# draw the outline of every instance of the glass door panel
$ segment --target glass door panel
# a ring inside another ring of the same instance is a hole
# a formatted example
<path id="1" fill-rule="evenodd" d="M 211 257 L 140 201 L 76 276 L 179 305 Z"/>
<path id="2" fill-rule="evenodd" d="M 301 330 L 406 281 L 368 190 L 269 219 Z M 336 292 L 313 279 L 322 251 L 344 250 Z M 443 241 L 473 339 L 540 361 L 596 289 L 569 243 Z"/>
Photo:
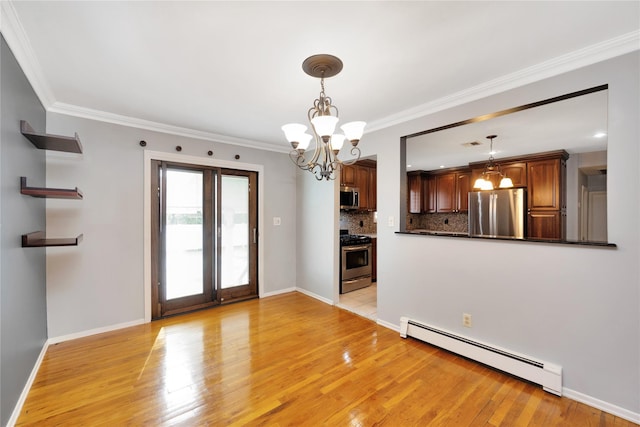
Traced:
<path id="1" fill-rule="evenodd" d="M 166 268 L 165 299 L 169 300 L 203 293 L 203 273 L 204 269 L 203 246 L 203 173 L 198 171 L 168 169 L 166 175 L 166 185 L 165 264 Z"/>
<path id="2" fill-rule="evenodd" d="M 221 231 L 221 289 L 249 284 L 249 239 L 253 237 L 249 227 L 249 178 L 245 176 L 222 175 L 221 184 L 221 206 L 222 210 Z"/>

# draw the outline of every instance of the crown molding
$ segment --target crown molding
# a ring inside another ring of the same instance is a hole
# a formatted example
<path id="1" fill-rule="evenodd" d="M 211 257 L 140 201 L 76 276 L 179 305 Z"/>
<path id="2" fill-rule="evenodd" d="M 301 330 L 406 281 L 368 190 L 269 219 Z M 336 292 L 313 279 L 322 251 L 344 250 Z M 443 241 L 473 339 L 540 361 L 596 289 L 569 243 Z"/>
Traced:
<path id="1" fill-rule="evenodd" d="M 46 110 L 53 104 L 55 97 L 45 77 L 40 64 L 34 52 L 29 40 L 13 5 L 12 1 L 6 0 L 0 1 L 0 30 L 17 61 L 34 90 L 34 91 Z"/>
<path id="2" fill-rule="evenodd" d="M 257 141 L 239 138 L 203 131 L 166 124 L 102 111 L 59 102 L 55 102 L 47 111 L 76 117 L 89 119 L 124 126 L 131 127 L 173 135 L 209 141 L 262 150 L 284 153 L 289 153 L 290 149 L 285 146 L 279 146 L 263 141 Z"/>
<path id="3" fill-rule="evenodd" d="M 474 101 L 512 89 L 600 62 L 635 51 L 640 49 L 640 29 L 569 53 L 544 62 L 461 91 L 369 123 L 367 127 L 367 133 L 377 131 L 447 109 Z"/>

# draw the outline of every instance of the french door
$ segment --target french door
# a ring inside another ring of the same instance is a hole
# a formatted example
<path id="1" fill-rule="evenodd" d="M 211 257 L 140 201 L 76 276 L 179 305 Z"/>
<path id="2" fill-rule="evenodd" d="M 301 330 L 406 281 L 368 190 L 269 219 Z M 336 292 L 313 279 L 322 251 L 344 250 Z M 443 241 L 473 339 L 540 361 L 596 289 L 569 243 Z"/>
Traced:
<path id="1" fill-rule="evenodd" d="M 152 211 L 152 318 L 158 318 L 206 307 L 258 297 L 257 274 L 257 173 L 253 172 L 152 160 Z"/>

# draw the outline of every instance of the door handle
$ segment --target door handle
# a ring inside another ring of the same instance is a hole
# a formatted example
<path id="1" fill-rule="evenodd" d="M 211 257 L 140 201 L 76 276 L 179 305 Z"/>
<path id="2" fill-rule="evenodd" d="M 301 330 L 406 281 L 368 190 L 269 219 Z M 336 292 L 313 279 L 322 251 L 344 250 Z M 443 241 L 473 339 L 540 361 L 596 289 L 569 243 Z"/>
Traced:
<path id="1" fill-rule="evenodd" d="M 257 228 L 253 228 L 253 243 L 256 244 L 257 242 Z"/>

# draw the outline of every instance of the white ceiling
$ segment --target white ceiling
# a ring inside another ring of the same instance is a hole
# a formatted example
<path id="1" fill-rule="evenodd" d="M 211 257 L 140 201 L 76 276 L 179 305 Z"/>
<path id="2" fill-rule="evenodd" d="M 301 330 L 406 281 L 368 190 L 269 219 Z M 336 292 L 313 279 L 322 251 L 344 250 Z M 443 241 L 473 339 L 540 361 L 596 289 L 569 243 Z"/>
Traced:
<path id="1" fill-rule="evenodd" d="M 568 58 L 587 49 L 604 58 L 637 49 L 640 20 L 640 1 L 534 2 L 418 2 L 339 2 L 257 1 L 163 2 L 2 1 L 2 31 L 48 110 L 191 135 L 202 138 L 287 152 L 288 146 L 279 127 L 284 123 L 306 121 L 306 112 L 320 91 L 319 81 L 303 73 L 300 63 L 312 54 L 327 53 L 340 57 L 345 64 L 341 74 L 326 80 L 326 91 L 340 110 L 341 121 L 366 120 L 370 130 L 420 115 L 453 99 L 482 95 L 480 88 L 499 89 L 499 83 L 520 75 L 534 76 L 541 63 L 556 64 L 558 58 Z"/>

